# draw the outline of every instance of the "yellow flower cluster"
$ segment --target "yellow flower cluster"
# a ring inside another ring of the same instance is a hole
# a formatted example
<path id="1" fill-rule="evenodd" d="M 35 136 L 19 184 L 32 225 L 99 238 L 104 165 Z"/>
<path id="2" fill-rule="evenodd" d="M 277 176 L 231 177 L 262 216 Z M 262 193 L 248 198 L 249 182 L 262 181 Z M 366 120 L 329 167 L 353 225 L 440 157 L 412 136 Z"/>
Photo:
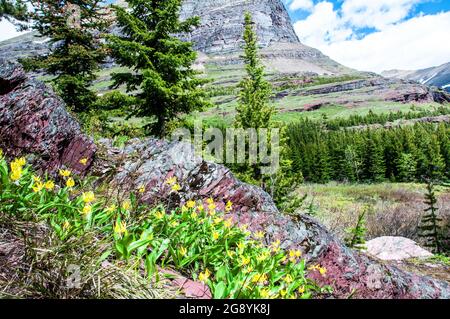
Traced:
<path id="1" fill-rule="evenodd" d="M 122 235 L 127 233 L 127 226 L 125 222 L 123 221 L 121 222 L 116 222 L 115 226 L 114 227 L 114 231 L 117 235 L 122 236 Z"/>
<path id="2" fill-rule="evenodd" d="M 75 180 L 71 177 L 70 177 L 72 173 L 70 170 L 62 169 L 60 170 L 59 171 L 59 175 L 64 178 L 66 179 L 66 187 L 69 188 L 73 188 L 75 185 Z"/>
<path id="3" fill-rule="evenodd" d="M 321 266 L 322 265 L 316 265 L 308 267 L 308 270 L 313 271 L 318 271 L 322 276 L 326 276 L 327 270 L 326 268 Z"/>
<path id="4" fill-rule="evenodd" d="M 176 176 L 172 176 L 174 177 L 171 177 L 166 180 L 166 184 L 170 186 L 171 186 L 171 189 L 173 192 L 177 192 L 181 190 L 181 186 L 178 183 L 177 177 Z"/>
<path id="5" fill-rule="evenodd" d="M 200 273 L 198 279 L 203 282 L 206 283 L 208 280 L 211 274 L 209 270 L 207 268 L 204 272 Z"/>
<path id="6" fill-rule="evenodd" d="M 87 158 L 83 158 L 79 160 L 79 163 L 83 165 L 84 166 L 86 166 L 88 162 L 88 159 Z"/>
<path id="7" fill-rule="evenodd" d="M 23 172 L 23 166 L 27 165 L 26 164 L 26 161 L 24 157 L 16 159 L 10 163 L 11 173 L 10 177 L 13 182 L 15 182 L 19 181 L 22 176 Z"/>
<path id="8" fill-rule="evenodd" d="M 34 184 L 32 187 L 32 188 L 35 193 L 39 193 L 40 192 L 44 189 L 51 191 L 55 188 L 55 183 L 51 180 L 49 180 L 44 183 L 42 182 L 40 177 L 38 176 L 33 175 L 32 179 L 33 177 Z"/>

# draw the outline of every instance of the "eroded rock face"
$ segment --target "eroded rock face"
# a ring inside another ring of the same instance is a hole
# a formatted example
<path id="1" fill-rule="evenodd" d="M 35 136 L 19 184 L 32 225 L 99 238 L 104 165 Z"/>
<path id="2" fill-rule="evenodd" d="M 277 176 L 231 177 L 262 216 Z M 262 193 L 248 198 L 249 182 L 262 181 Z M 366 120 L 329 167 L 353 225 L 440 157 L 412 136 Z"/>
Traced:
<path id="1" fill-rule="evenodd" d="M 0 144 L 8 156 L 34 153 L 41 168 L 52 171 L 62 164 L 81 170 L 86 168 L 77 166 L 80 157 L 96 158 L 90 172 L 110 182 L 109 191 L 118 196 L 131 192 L 143 185 L 147 188 L 140 200 L 145 203 L 165 203 L 170 206 L 179 205 L 189 199 L 205 199 L 211 197 L 222 205 L 230 199 L 234 204 L 234 209 L 229 215 L 235 223 L 248 225 L 251 231 L 262 230 L 266 232 L 265 243 L 280 239 L 283 248 L 300 248 L 310 264 L 319 264 L 328 270 L 325 276 L 315 272 L 310 273 L 311 277 L 321 284 L 332 286 L 334 297 L 341 298 L 352 296 L 358 298 L 450 298 L 450 285 L 445 282 L 404 272 L 393 266 L 385 265 L 345 247 L 342 243 L 315 220 L 306 216 L 293 217 L 280 214 L 269 195 L 257 187 L 240 182 L 224 166 L 205 161 L 194 153 L 192 146 L 188 144 L 151 139 L 132 141 L 123 149 L 113 148 L 107 140 L 100 143 L 97 152 L 94 144 L 80 132 L 80 127 L 64 108 L 64 104 L 44 84 L 25 78 L 9 92 L 0 96 Z M 25 77 L 18 66 L 1 64 L 0 80 L 12 83 L 11 79 Z M 164 181 L 173 176 L 177 177 L 182 189 L 177 195 L 170 194 L 170 190 Z"/>
<path id="2" fill-rule="evenodd" d="M 244 16 L 247 11 L 252 13 L 257 29 L 260 45 L 266 47 L 273 43 L 281 42 L 298 43 L 299 41 L 292 26 L 290 18 L 281 0 L 184 0 L 181 15 L 182 18 L 190 17 L 195 15 L 201 17 L 201 27 L 194 31 L 189 40 L 193 41 L 196 49 L 202 52 L 209 53 L 225 53 L 241 50 L 243 42 L 242 37 Z"/>
<path id="3" fill-rule="evenodd" d="M 83 134 L 79 125 L 73 117 L 66 111 L 63 101 L 53 93 L 51 89 L 41 82 L 28 78 L 20 65 L 0 59 L 0 147 L 9 156 L 14 157 L 33 154 L 35 159 L 35 166 L 51 172 L 63 166 L 70 168 L 80 173 L 84 173 L 92 161 L 96 148 L 92 140 Z M 83 165 L 78 162 L 83 158 L 89 159 L 87 165 Z"/>

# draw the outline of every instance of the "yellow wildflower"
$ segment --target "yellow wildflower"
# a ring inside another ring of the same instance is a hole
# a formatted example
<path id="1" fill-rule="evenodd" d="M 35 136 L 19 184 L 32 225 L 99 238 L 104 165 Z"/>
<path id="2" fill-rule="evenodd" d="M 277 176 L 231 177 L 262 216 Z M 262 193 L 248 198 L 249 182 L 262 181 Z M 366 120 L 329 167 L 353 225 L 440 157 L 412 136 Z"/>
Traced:
<path id="1" fill-rule="evenodd" d="M 92 206 L 88 204 L 84 206 L 82 212 L 85 215 L 90 215 L 88 214 L 92 213 Z"/>
<path id="2" fill-rule="evenodd" d="M 277 253 L 280 249 L 280 244 L 281 244 L 280 240 L 277 240 L 271 244 L 272 251 L 275 253 Z"/>
<path id="3" fill-rule="evenodd" d="M 127 200 L 123 202 L 122 207 L 123 209 L 127 211 L 131 209 L 131 202 L 128 200 Z"/>
<path id="4" fill-rule="evenodd" d="M 23 171 L 21 167 L 15 167 L 12 171 L 10 176 L 11 180 L 15 182 L 21 179 Z"/>
<path id="5" fill-rule="evenodd" d="M 216 232 L 213 232 L 212 236 L 215 241 L 219 239 L 220 235 L 219 233 L 215 231 Z"/>
<path id="6" fill-rule="evenodd" d="M 198 215 L 196 212 L 192 212 L 191 214 L 191 218 L 193 219 L 197 219 Z"/>
<path id="7" fill-rule="evenodd" d="M 306 290 L 304 286 L 301 286 L 298 290 L 299 294 L 303 295 L 305 291 Z"/>
<path id="8" fill-rule="evenodd" d="M 145 193 L 146 189 L 147 188 L 143 185 L 142 185 L 138 188 L 138 192 L 142 194 Z"/>
<path id="9" fill-rule="evenodd" d="M 244 250 L 245 246 L 245 243 L 241 242 L 240 241 L 237 245 L 237 246 L 239 250 Z"/>
<path id="10" fill-rule="evenodd" d="M 283 289 L 281 290 L 280 291 L 280 295 L 283 299 L 287 294 L 287 290 Z"/>
<path id="11" fill-rule="evenodd" d="M 69 177 L 71 175 L 71 171 L 69 170 L 59 170 L 59 175 L 63 177 Z"/>
<path id="12" fill-rule="evenodd" d="M 81 197 L 83 202 L 87 203 L 87 204 L 91 203 L 95 201 L 95 195 L 92 191 L 88 191 L 90 192 L 83 193 Z"/>
<path id="13" fill-rule="evenodd" d="M 67 221 L 65 221 L 63 225 L 63 230 L 68 230 L 70 227 L 70 223 Z"/>
<path id="14" fill-rule="evenodd" d="M 268 279 L 267 274 L 258 274 L 256 275 L 252 278 L 252 282 L 255 283 L 264 284 Z"/>
<path id="15" fill-rule="evenodd" d="M 175 227 L 174 228 L 179 226 L 179 222 L 177 221 L 172 221 L 170 224 L 171 227 Z"/>
<path id="16" fill-rule="evenodd" d="M 41 177 L 39 176 L 33 175 L 32 178 L 34 182 L 41 182 Z"/>
<path id="17" fill-rule="evenodd" d="M 17 165 L 21 166 L 25 166 L 26 164 L 26 159 L 24 157 L 20 157 L 22 158 L 16 159 L 16 161 Z"/>
<path id="18" fill-rule="evenodd" d="M 185 247 L 181 247 L 179 251 L 181 256 L 185 256 L 187 253 L 187 249 Z"/>
<path id="19" fill-rule="evenodd" d="M 44 183 L 43 183 L 39 181 L 40 182 L 36 182 L 36 183 L 32 188 L 35 193 L 37 193 L 43 190 L 45 186 Z"/>
<path id="20" fill-rule="evenodd" d="M 211 274 L 207 268 L 205 271 L 205 272 L 200 273 L 199 278 L 199 280 L 205 283 L 206 283 L 209 278 Z"/>
<path id="21" fill-rule="evenodd" d="M 189 200 L 186 204 L 187 208 L 192 209 L 196 206 L 196 205 L 195 201 Z"/>
<path id="22" fill-rule="evenodd" d="M 165 215 L 166 214 L 160 211 L 159 211 L 155 213 L 156 218 L 159 219 L 163 219 Z"/>
<path id="23" fill-rule="evenodd" d="M 111 213 L 117 210 L 117 206 L 114 204 L 110 205 L 109 207 L 107 207 L 105 211 L 109 213 Z"/>
<path id="24" fill-rule="evenodd" d="M 240 231 L 245 231 L 243 232 L 247 231 L 248 227 L 248 225 L 244 224 L 242 224 L 239 228 L 242 230 Z"/>
<path id="25" fill-rule="evenodd" d="M 260 295 L 262 299 L 268 299 L 270 297 L 270 293 L 269 289 L 265 288 L 260 291 Z"/>
<path id="26" fill-rule="evenodd" d="M 172 187 L 172 191 L 175 192 L 177 192 L 181 190 L 181 186 L 178 184 L 174 184 Z"/>
<path id="27" fill-rule="evenodd" d="M 208 214 L 212 217 L 214 217 L 216 215 L 216 211 L 214 210 L 209 210 Z"/>
<path id="28" fill-rule="evenodd" d="M 73 178 L 68 178 L 66 182 L 66 186 L 69 188 L 71 188 L 75 186 L 75 182 Z"/>
<path id="29" fill-rule="evenodd" d="M 287 284 L 289 284 L 293 282 L 293 279 L 291 275 L 289 274 L 288 274 L 284 277 L 283 281 Z"/>
<path id="30" fill-rule="evenodd" d="M 255 236 L 257 239 L 261 239 L 264 238 L 265 234 L 263 231 L 260 231 L 256 232 Z"/>
<path id="31" fill-rule="evenodd" d="M 48 180 L 45 184 L 45 188 L 50 191 L 54 189 L 55 187 L 55 185 L 53 181 L 52 180 Z"/>
<path id="32" fill-rule="evenodd" d="M 230 212 L 232 209 L 233 204 L 231 203 L 233 202 L 229 201 L 226 203 L 225 210 L 226 212 Z"/>
<path id="33" fill-rule="evenodd" d="M 125 222 L 123 221 L 121 222 L 116 222 L 115 226 L 114 227 L 114 232 L 119 235 L 126 234 L 127 232 L 127 226 Z"/>
<path id="34" fill-rule="evenodd" d="M 249 264 L 251 260 L 250 257 L 242 256 L 241 257 L 241 265 L 244 266 L 248 265 Z"/>
<path id="35" fill-rule="evenodd" d="M 207 204 L 214 204 L 214 201 L 211 197 L 206 200 Z"/>
<path id="36" fill-rule="evenodd" d="M 217 217 L 219 218 L 215 218 L 213 222 L 213 223 L 217 225 L 218 224 L 220 224 L 223 220 L 223 218 Z"/>
<path id="37" fill-rule="evenodd" d="M 87 158 L 83 158 L 79 160 L 79 163 L 85 166 L 87 165 L 88 159 Z"/>
<path id="38" fill-rule="evenodd" d="M 231 228 L 233 224 L 233 222 L 232 218 L 227 219 L 224 223 L 224 226 L 227 228 Z"/>
<path id="39" fill-rule="evenodd" d="M 259 256 L 257 257 L 257 261 L 260 262 L 261 262 L 268 259 L 270 257 L 270 253 L 269 252 L 265 252 L 263 253 Z"/>
<path id="40" fill-rule="evenodd" d="M 171 185 L 173 185 L 177 183 L 177 178 L 178 177 L 174 176 L 170 178 L 169 178 L 166 180 L 166 184 Z"/>
<path id="41" fill-rule="evenodd" d="M 243 270 L 245 274 L 248 274 L 252 272 L 253 271 L 253 267 L 249 266 L 245 268 L 243 269 L 245 270 Z"/>
<path id="42" fill-rule="evenodd" d="M 213 203 L 212 203 L 208 205 L 208 209 L 211 210 L 215 210 L 217 206 Z"/>
<path id="43" fill-rule="evenodd" d="M 235 252 L 230 250 L 228 252 L 227 250 L 227 255 L 231 258 L 233 258 L 235 254 Z"/>
<path id="44" fill-rule="evenodd" d="M 323 276 L 325 276 L 327 272 L 327 269 L 324 267 L 320 267 L 319 269 L 319 273 Z"/>

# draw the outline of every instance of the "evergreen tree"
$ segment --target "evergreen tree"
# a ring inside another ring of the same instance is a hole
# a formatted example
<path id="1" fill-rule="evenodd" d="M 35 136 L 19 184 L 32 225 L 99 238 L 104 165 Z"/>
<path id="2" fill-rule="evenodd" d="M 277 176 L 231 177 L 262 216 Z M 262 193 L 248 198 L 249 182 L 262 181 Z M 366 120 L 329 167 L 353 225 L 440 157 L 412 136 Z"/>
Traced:
<path id="1" fill-rule="evenodd" d="M 345 161 L 346 165 L 345 167 L 345 171 L 347 174 L 348 179 L 351 181 L 359 181 L 362 170 L 362 164 L 363 164 L 354 146 L 348 144 L 345 150 Z"/>
<path id="2" fill-rule="evenodd" d="M 398 180 L 402 182 L 410 182 L 414 180 L 415 178 L 416 170 L 416 166 L 417 164 L 412 154 L 405 153 L 401 153 L 397 161 Z"/>
<path id="3" fill-rule="evenodd" d="M 96 94 L 88 88 L 96 78 L 95 73 L 106 57 L 106 51 L 101 42 L 101 37 L 109 24 L 106 9 L 99 0 L 69 0 L 65 1 L 43 0 L 28 0 L 35 7 L 28 17 L 33 21 L 31 28 L 38 32 L 40 36 L 50 39 L 51 50 L 49 55 L 21 60 L 26 69 L 43 70 L 47 73 L 54 76 L 53 83 L 56 91 L 71 109 L 77 112 L 85 111 L 91 108 L 96 99 Z"/>
<path id="4" fill-rule="evenodd" d="M 425 246 L 430 248 L 435 253 L 439 254 L 443 252 L 443 245 L 442 230 L 440 224 L 442 221 L 442 219 L 438 217 L 437 198 L 435 194 L 434 188 L 434 184 L 430 178 L 427 183 L 427 192 L 425 195 L 425 202 L 423 202 L 427 205 L 424 216 L 422 218 L 421 223 L 419 227 L 421 237 L 425 238 L 426 241 Z"/>
<path id="5" fill-rule="evenodd" d="M 369 133 L 368 136 L 366 155 L 365 162 L 365 176 L 367 180 L 371 180 L 375 182 L 380 182 L 384 180 L 385 176 L 386 169 L 384 159 L 383 149 L 379 140 L 375 137 L 375 133 Z"/>
<path id="6" fill-rule="evenodd" d="M 366 223 L 366 214 L 367 210 L 365 208 L 364 210 L 358 217 L 357 223 L 355 227 L 347 230 L 349 236 L 344 240 L 346 244 L 349 248 L 360 249 L 362 249 L 361 250 L 365 248 L 364 246 L 366 242 L 365 239 L 367 231 L 367 229 L 365 225 Z"/>
<path id="7" fill-rule="evenodd" d="M 197 16 L 181 22 L 179 17 L 182 0 L 127 0 L 128 8 L 114 7 L 117 17 L 118 26 L 122 29 L 121 35 L 109 37 L 109 45 L 111 52 L 117 63 L 130 69 L 131 71 L 113 74 L 113 78 L 116 87 L 125 83 L 128 92 L 135 92 L 136 104 L 131 115 L 156 118 L 156 122 L 148 125 L 149 133 L 162 137 L 166 131 L 167 122 L 181 114 L 204 108 L 210 104 L 205 99 L 205 93 L 200 87 L 206 81 L 196 78 L 197 72 L 191 68 L 197 57 L 191 43 L 182 41 L 179 36 L 191 32 L 200 22 Z"/>
<path id="8" fill-rule="evenodd" d="M 27 10 L 26 6 L 23 1 L 19 0 L 13 1 L 15 0 L 0 0 L 0 21 L 4 18 L 10 20 L 13 18 L 22 21 L 26 20 L 26 16 Z"/>
<path id="9" fill-rule="evenodd" d="M 275 109 L 269 105 L 269 99 L 272 93 L 271 85 L 264 79 L 264 71 L 265 69 L 258 56 L 258 41 L 251 14 L 248 11 L 245 16 L 245 22 L 244 37 L 245 45 L 243 58 L 247 75 L 241 82 L 239 86 L 241 90 L 237 107 L 236 126 L 243 128 L 269 128 L 271 124 L 271 119 Z"/>

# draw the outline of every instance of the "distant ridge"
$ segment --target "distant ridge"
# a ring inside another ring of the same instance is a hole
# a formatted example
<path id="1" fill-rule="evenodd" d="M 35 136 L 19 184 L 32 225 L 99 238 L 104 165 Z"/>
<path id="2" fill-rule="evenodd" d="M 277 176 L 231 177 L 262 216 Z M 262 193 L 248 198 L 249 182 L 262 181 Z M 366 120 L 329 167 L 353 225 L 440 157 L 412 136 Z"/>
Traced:
<path id="1" fill-rule="evenodd" d="M 386 71 L 382 72 L 383 76 L 390 78 L 402 79 L 414 81 L 430 86 L 434 86 L 445 90 L 450 93 L 450 62 L 445 64 L 435 67 L 414 71 L 394 70 Z"/>

